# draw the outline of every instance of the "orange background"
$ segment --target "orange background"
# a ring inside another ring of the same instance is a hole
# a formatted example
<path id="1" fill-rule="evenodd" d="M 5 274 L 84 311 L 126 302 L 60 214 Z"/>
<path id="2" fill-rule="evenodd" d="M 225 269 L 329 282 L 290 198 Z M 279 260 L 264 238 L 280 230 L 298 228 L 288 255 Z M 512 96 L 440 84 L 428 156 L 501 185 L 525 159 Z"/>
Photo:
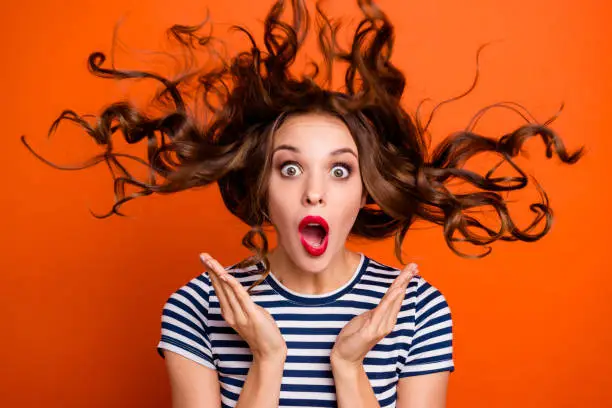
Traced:
<path id="1" fill-rule="evenodd" d="M 0 407 L 165 407 L 170 405 L 170 391 L 163 360 L 156 355 L 161 308 L 169 294 L 202 271 L 197 255 L 205 250 L 227 265 L 248 254 L 239 241 L 246 229 L 223 208 L 216 187 L 171 196 L 142 198 L 123 207 L 129 218 L 94 219 L 87 211 L 105 212 L 112 204 L 111 180 L 104 166 L 80 172 L 62 172 L 46 166 L 27 152 L 18 139 L 23 133 L 37 151 L 56 163 L 74 164 L 100 150 L 74 126 L 66 123 L 49 142 L 45 136 L 49 125 L 65 107 L 90 114 L 129 91 L 126 84 L 92 77 L 84 64 L 90 51 L 109 52 L 114 23 L 125 17 L 120 36 L 130 49 L 116 55 L 119 68 L 150 67 L 137 51 L 164 47 L 164 29 L 175 23 L 192 24 L 199 22 L 208 5 L 217 24 L 215 34 L 224 35 L 230 23 L 247 24 L 258 36 L 270 1 L 234 0 L 228 2 L 105 0 L 8 2 L 0 15 L 2 31 L 2 119 L 3 169 L 0 299 L 3 314 L 0 374 Z M 609 112 L 612 92 L 612 32 L 610 6 L 601 1 L 536 1 L 446 0 L 421 1 L 385 0 L 380 3 L 398 28 L 394 62 L 407 74 L 406 106 L 411 109 L 425 96 L 437 101 L 462 93 L 473 79 L 476 48 L 485 42 L 497 41 L 483 52 L 481 81 L 472 95 L 441 110 L 432 129 L 436 140 L 464 126 L 480 107 L 500 100 L 523 102 L 541 121 L 553 115 L 563 100 L 567 106 L 554 126 L 570 149 L 586 144 L 589 154 L 574 167 L 544 160 L 540 141 L 527 144 L 532 161 L 521 161 L 538 178 L 550 196 L 556 219 L 551 234 L 536 243 L 497 244 L 490 257 L 479 261 L 460 259 L 447 249 L 438 227 L 409 232 L 404 248 L 410 259 L 419 262 L 421 273 L 445 294 L 453 310 L 456 372 L 450 376 L 448 407 L 612 407 L 611 338 L 610 186 L 612 116 Z M 510 131 L 520 124 L 510 113 L 494 113 L 482 125 L 494 136 Z M 397 267 L 390 242 L 352 244 L 370 256 Z M 328 2 L 330 13 L 358 17 L 357 7 L 349 0 Z M 130 149 L 144 155 L 144 145 Z"/>

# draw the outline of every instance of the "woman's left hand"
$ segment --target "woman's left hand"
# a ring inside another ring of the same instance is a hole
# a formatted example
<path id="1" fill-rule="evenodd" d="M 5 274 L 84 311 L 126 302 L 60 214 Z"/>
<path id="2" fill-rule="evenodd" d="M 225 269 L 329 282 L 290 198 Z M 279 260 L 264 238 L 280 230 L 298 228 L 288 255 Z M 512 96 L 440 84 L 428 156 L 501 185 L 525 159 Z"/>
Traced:
<path id="1" fill-rule="evenodd" d="M 331 351 L 330 358 L 332 364 L 347 364 L 353 366 L 361 365 L 366 355 L 376 344 L 393 330 L 403 301 L 408 284 L 411 278 L 418 275 L 418 269 L 416 264 L 411 263 L 404 268 L 387 290 L 378 306 L 357 316 L 347 323 L 338 335 L 334 346 Z"/>

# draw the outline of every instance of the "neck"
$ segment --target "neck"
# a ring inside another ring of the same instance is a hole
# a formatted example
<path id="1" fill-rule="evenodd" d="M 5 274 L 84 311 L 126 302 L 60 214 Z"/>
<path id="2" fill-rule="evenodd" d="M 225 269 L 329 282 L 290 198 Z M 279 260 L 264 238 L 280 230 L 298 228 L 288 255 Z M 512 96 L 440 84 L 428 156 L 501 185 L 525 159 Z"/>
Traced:
<path id="1" fill-rule="evenodd" d="M 353 275 L 361 259 L 361 255 L 344 248 L 333 255 L 328 265 L 322 270 L 315 272 L 303 270 L 289 257 L 282 247 L 277 247 L 269 253 L 268 257 L 270 264 L 271 273 L 285 286 L 291 290 L 298 293 L 308 295 L 317 295 L 332 292 L 341 287 L 349 281 Z"/>

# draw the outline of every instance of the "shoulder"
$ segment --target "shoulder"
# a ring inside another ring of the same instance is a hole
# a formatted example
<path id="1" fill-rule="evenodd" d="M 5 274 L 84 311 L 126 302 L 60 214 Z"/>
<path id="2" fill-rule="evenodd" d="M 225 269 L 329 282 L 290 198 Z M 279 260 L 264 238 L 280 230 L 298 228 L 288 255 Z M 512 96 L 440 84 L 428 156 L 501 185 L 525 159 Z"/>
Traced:
<path id="1" fill-rule="evenodd" d="M 447 306 L 446 299 L 441 290 L 436 287 L 432 282 L 421 276 L 412 278 L 406 290 L 405 302 L 414 303 L 415 309 L 419 310 L 425 307 L 431 307 L 437 304 L 443 304 Z M 401 269 L 396 268 L 370 258 L 364 276 L 364 280 L 375 282 L 388 287 L 401 272 Z"/>
<path id="2" fill-rule="evenodd" d="M 239 266 L 242 263 L 238 263 L 225 267 L 225 270 L 230 273 L 233 277 L 245 287 L 247 287 L 261 279 L 263 276 L 265 271 L 265 267 L 264 262 L 260 261 L 252 265 L 243 267 Z"/>
<path id="3" fill-rule="evenodd" d="M 179 308 L 185 311 L 200 312 L 204 312 L 208 305 L 209 293 L 212 286 L 209 278 L 207 274 L 203 272 L 186 283 L 171 293 L 166 302 L 164 309 L 170 309 Z"/>
<path id="4" fill-rule="evenodd" d="M 208 307 L 210 296 L 214 296 L 214 288 L 210 279 L 209 272 L 205 270 L 198 275 L 194 277 L 170 294 L 167 303 L 174 304 L 179 303 L 205 309 Z M 238 267 L 239 263 L 233 264 L 223 268 L 230 273 L 240 282 L 246 287 L 261 277 L 264 270 L 263 264 L 260 262 L 254 265 L 246 267 Z"/>
<path id="5" fill-rule="evenodd" d="M 189 280 L 169 295 L 162 309 L 162 334 L 158 349 L 161 355 L 163 349 L 171 350 L 210 367 L 214 367 L 210 340 L 208 336 L 210 319 L 218 319 L 218 301 L 207 270 L 203 272 Z M 239 268 L 235 264 L 224 268 L 241 280 L 244 285 L 256 278 L 261 265 L 255 265 L 251 267 Z"/>

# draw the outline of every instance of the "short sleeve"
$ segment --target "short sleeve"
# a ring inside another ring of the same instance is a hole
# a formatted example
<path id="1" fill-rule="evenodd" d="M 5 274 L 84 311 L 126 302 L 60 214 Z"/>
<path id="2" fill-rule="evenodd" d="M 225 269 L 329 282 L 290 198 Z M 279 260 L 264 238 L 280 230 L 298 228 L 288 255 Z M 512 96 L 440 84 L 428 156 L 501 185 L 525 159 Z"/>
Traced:
<path id="1" fill-rule="evenodd" d="M 208 276 L 202 274 L 189 282 L 170 296 L 163 307 L 161 319 L 161 337 L 157 347 L 158 354 L 165 359 L 163 350 L 168 350 L 179 354 L 197 363 L 216 370 L 214 362 L 211 344 L 208 332 L 208 311 L 210 287 L 210 282 Z"/>
<path id="2" fill-rule="evenodd" d="M 452 322 L 451 311 L 443 294 L 437 289 L 422 278 L 418 278 L 417 283 L 415 309 L 415 325 L 414 333 L 405 362 L 401 368 L 399 378 L 426 374 L 443 371 L 454 371 Z"/>

